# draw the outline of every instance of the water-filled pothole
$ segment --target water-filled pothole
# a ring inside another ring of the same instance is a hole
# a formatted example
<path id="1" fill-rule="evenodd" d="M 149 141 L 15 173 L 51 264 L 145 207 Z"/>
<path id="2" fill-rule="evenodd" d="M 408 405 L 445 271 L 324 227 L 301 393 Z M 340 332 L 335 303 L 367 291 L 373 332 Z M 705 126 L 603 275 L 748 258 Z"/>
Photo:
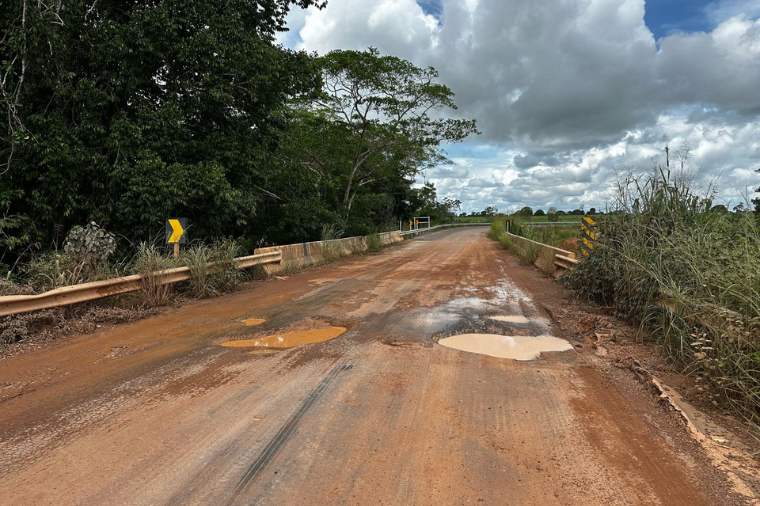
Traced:
<path id="1" fill-rule="evenodd" d="M 267 320 L 263 319 L 246 319 L 241 322 L 247 326 L 256 326 L 261 324 L 265 322 Z"/>
<path id="2" fill-rule="evenodd" d="M 525 324 L 529 323 L 529 319 L 527 317 L 520 315 L 513 316 L 490 316 L 489 318 L 496 321 L 508 323 Z"/>
<path id="3" fill-rule="evenodd" d="M 329 327 L 323 328 L 278 334 L 247 340 L 228 341 L 221 346 L 237 348 L 271 348 L 282 349 L 291 348 L 299 345 L 324 342 L 335 338 L 344 333 L 346 329 L 342 327 Z"/>
<path id="4" fill-rule="evenodd" d="M 523 361 L 532 360 L 538 357 L 541 352 L 553 352 L 566 351 L 572 349 L 572 345 L 568 341 L 551 336 L 505 336 L 493 334 L 464 334 L 440 339 L 439 344 L 454 349 L 501 358 L 508 358 Z"/>

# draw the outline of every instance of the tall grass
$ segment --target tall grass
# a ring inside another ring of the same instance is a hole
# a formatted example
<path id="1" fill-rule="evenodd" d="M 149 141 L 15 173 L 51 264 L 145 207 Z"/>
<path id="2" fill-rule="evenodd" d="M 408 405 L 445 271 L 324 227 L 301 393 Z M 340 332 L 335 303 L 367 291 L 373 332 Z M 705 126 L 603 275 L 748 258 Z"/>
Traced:
<path id="1" fill-rule="evenodd" d="M 165 255 L 161 248 L 143 243 L 139 247 L 138 252 L 134 260 L 134 269 L 137 273 L 142 275 L 141 288 L 142 304 L 147 307 L 154 307 L 168 304 L 174 294 L 174 289 L 173 285 L 163 283 L 159 272 L 168 269 L 179 266 L 177 261 L 171 257 Z"/>
<path id="2" fill-rule="evenodd" d="M 506 233 L 506 217 L 498 216 L 492 221 L 489 236 L 490 238 L 499 242 L 503 248 L 507 249 L 517 256 L 521 263 L 528 265 L 532 264 L 538 259 L 538 250 L 536 245 L 521 241 L 514 240 L 510 235 Z M 522 235 L 518 232 L 524 233 L 526 228 L 521 220 L 513 220 L 510 232 L 515 235 Z"/>
<path id="3" fill-rule="evenodd" d="M 580 232 L 580 223 L 574 223 L 569 225 L 547 226 L 525 226 L 524 236 L 529 239 L 545 244 L 556 247 L 561 247 L 562 243 L 569 239 L 577 237 Z"/>
<path id="4" fill-rule="evenodd" d="M 209 246 L 202 244 L 195 245 L 182 254 L 181 262 L 189 268 L 191 276 L 190 285 L 190 294 L 197 298 L 205 298 L 217 295 L 224 292 L 233 291 L 241 281 L 243 274 L 238 267 L 237 257 L 240 251 L 239 246 L 233 241 L 222 241 Z"/>
<path id="5" fill-rule="evenodd" d="M 582 295 L 615 308 L 619 316 L 640 324 L 650 337 L 663 345 L 670 358 L 687 372 L 703 379 L 710 400 L 716 404 L 730 407 L 756 424 L 760 424 L 760 229 L 756 217 L 750 213 L 720 213 L 711 211 L 713 191 L 711 186 L 701 189 L 681 173 L 674 175 L 661 169 L 649 175 L 628 174 L 617 183 L 615 197 L 618 211 L 599 220 L 597 246 L 589 257 L 581 261 L 575 270 L 564 275 L 565 280 Z"/>
<path id="6" fill-rule="evenodd" d="M 323 226 L 321 236 L 323 256 L 325 262 L 332 262 L 340 259 L 342 255 L 337 243 L 335 241 L 341 238 L 343 232 L 338 227 L 333 224 Z"/>
<path id="7" fill-rule="evenodd" d="M 366 237 L 366 241 L 369 252 L 375 252 L 379 251 L 382 247 L 382 243 L 378 234 L 371 234 Z"/>

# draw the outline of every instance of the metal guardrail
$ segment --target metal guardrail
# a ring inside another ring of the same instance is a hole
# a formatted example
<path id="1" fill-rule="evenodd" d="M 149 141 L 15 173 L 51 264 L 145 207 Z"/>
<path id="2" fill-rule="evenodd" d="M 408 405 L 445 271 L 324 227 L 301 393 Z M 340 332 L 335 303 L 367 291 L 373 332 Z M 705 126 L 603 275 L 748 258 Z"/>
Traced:
<path id="1" fill-rule="evenodd" d="M 569 270 L 575 267 L 579 260 L 563 255 L 559 254 L 555 254 L 555 258 L 554 265 L 561 268 L 565 270 Z"/>
<path id="2" fill-rule="evenodd" d="M 58 288 L 38 295 L 5 296 L 0 298 L 0 317 L 79 303 L 140 290 L 142 286 L 143 275 L 134 275 Z M 237 258 L 238 268 L 243 269 L 255 266 L 281 262 L 281 252 L 273 252 Z M 158 284 L 164 285 L 191 279 L 190 269 L 186 267 L 180 267 L 153 273 L 157 280 Z M 208 265 L 213 268 L 213 263 Z"/>
<path id="3" fill-rule="evenodd" d="M 137 291 L 142 288 L 143 275 L 134 275 L 58 288 L 41 294 L 33 295 L 6 296 L 0 297 L 0 317 L 81 303 L 121 294 Z M 238 268 L 243 269 L 259 265 L 278 263 L 282 260 L 282 253 L 277 251 L 237 258 Z M 191 279 L 189 267 L 179 267 L 154 273 L 157 283 L 163 285 L 179 282 Z M 450 227 L 487 225 L 491 224 L 448 224 L 432 227 L 427 229 L 401 232 L 402 236 L 414 235 Z M 213 263 L 208 265 L 213 268 Z"/>

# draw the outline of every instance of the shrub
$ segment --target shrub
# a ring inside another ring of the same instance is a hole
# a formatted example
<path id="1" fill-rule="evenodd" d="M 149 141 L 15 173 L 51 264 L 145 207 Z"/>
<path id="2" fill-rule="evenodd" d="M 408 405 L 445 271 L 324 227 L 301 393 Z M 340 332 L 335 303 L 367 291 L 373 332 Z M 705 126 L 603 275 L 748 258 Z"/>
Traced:
<path id="1" fill-rule="evenodd" d="M 79 276 L 83 279 L 94 279 L 103 271 L 107 269 L 109 257 L 116 251 L 116 240 L 114 234 L 106 231 L 99 227 L 94 221 L 84 227 L 76 226 L 68 233 L 64 246 L 64 254 L 68 256 L 79 271 Z"/>
<path id="2" fill-rule="evenodd" d="M 340 259 L 342 255 L 335 241 L 342 236 L 342 232 L 333 224 L 323 226 L 321 236 L 324 262 L 331 262 Z"/>
<path id="3" fill-rule="evenodd" d="M 366 237 L 368 250 L 372 252 L 376 252 L 380 250 L 382 246 L 380 238 L 378 234 L 372 234 Z"/>
<path id="4" fill-rule="evenodd" d="M 34 291 L 46 291 L 61 287 L 107 278 L 114 274 L 114 269 L 109 263 L 109 259 L 116 249 L 116 241 L 114 235 L 100 228 L 96 223 L 92 222 L 85 227 L 76 226 L 68 234 L 62 251 L 56 251 L 44 253 L 33 258 L 22 270 L 28 284 Z"/>
<path id="5" fill-rule="evenodd" d="M 165 305 L 170 301 L 174 293 L 173 285 L 169 284 L 164 284 L 160 272 L 174 267 L 178 267 L 178 262 L 171 257 L 165 255 L 154 245 L 148 245 L 145 243 L 141 243 L 137 254 L 134 261 L 134 270 L 138 273 L 142 275 L 141 287 L 141 291 L 143 306 L 149 307 Z"/>
<path id="6" fill-rule="evenodd" d="M 709 399 L 731 407 L 756 423 L 760 420 L 760 236 L 760 227 L 749 213 L 712 213 L 711 186 L 699 193 L 692 180 L 661 171 L 649 176 L 628 175 L 617 186 L 618 211 L 598 220 L 598 241 L 591 255 L 581 260 L 574 271 L 565 274 L 564 279 L 583 296 L 615 308 L 618 315 L 642 326 L 651 338 L 664 345 L 666 352 L 688 372 L 704 379 Z"/>
<path id="7" fill-rule="evenodd" d="M 222 241 L 209 246 L 202 244 L 194 245 L 181 255 L 181 262 L 189 269 L 191 277 L 190 282 L 190 295 L 199 298 L 205 298 L 234 290 L 242 279 L 243 273 L 239 270 L 237 258 L 240 249 L 234 241 Z"/>

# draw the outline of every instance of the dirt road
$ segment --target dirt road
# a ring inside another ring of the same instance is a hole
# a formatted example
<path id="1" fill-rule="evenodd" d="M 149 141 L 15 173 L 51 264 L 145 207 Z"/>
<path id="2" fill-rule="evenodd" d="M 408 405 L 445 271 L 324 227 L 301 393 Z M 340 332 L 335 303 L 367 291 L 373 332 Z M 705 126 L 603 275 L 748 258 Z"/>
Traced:
<path id="1" fill-rule="evenodd" d="M 10 505 L 230 505 L 413 504 L 426 505 L 493 504 L 710 504 L 737 500 L 694 452 L 658 429 L 658 415 L 645 415 L 575 350 L 542 355 L 538 360 L 521 362 L 449 349 L 437 344 L 437 338 L 468 333 L 566 337 L 550 323 L 541 300 L 554 297 L 554 282 L 518 264 L 486 237 L 482 228 L 436 233 L 389 250 L 250 286 L 246 291 L 169 311 L 149 319 L 84 336 L 0 362 L 0 503 Z M 330 326 L 348 329 L 336 339 L 266 355 L 220 345 L 225 342 Z M 495 321 L 488 316 L 527 317 L 522 323 Z M 242 323 L 250 318 L 266 320 L 252 327 Z"/>

